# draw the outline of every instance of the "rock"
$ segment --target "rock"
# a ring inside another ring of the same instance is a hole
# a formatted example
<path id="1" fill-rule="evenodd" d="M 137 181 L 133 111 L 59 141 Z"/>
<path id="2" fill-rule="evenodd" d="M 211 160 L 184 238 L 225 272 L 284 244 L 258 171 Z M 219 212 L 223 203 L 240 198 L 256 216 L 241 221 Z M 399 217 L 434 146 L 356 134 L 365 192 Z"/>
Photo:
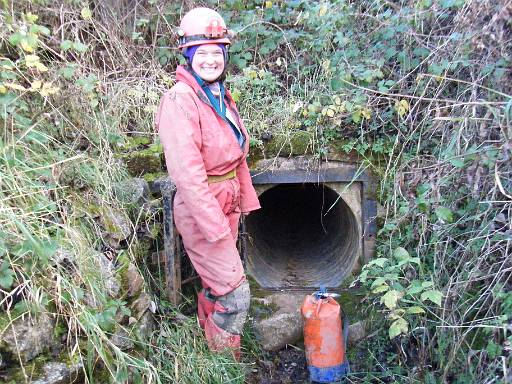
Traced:
<path id="1" fill-rule="evenodd" d="M 117 183 L 112 187 L 115 193 L 117 198 L 123 203 L 132 205 L 141 206 L 148 202 L 149 194 L 149 186 L 146 180 L 139 178 L 133 178 Z"/>
<path id="2" fill-rule="evenodd" d="M 134 347 L 134 341 L 133 341 L 131 336 L 130 335 L 124 328 L 120 328 L 114 333 L 110 339 L 112 343 L 122 350 L 126 350 L 131 349 Z"/>
<path id="3" fill-rule="evenodd" d="M 118 297 L 121 287 L 119 282 L 116 277 L 116 272 L 112 262 L 102 253 L 94 251 L 93 250 L 92 261 L 90 268 L 94 268 L 95 273 L 99 274 L 98 279 L 104 286 L 105 292 L 112 298 Z M 93 308 L 97 308 L 100 304 L 94 294 L 88 291 L 85 292 L 84 300 L 87 305 Z"/>
<path id="4" fill-rule="evenodd" d="M 136 333 L 138 334 L 139 340 L 144 341 L 142 342 L 149 340 L 151 335 L 156 328 L 156 324 L 153 317 L 152 313 L 150 311 L 146 311 L 135 326 L 136 328 Z"/>
<path id="5" fill-rule="evenodd" d="M 103 230 L 102 236 L 109 246 L 116 249 L 120 248 L 120 242 L 131 236 L 132 232 L 132 224 L 129 218 L 123 211 L 109 208 L 104 208 L 101 213 L 100 220 Z"/>
<path id="6" fill-rule="evenodd" d="M 48 362 L 43 366 L 44 376 L 32 382 L 32 384 L 68 384 L 82 382 L 83 380 L 83 366 L 81 363 L 77 363 L 71 366 L 61 362 Z"/>
<path id="7" fill-rule="evenodd" d="M 263 349 L 269 351 L 275 351 L 285 347 L 288 344 L 293 344 L 301 338 L 303 323 L 300 314 L 288 313 L 280 313 L 263 320 L 255 322 L 254 326 L 256 333 L 256 335 Z"/>
<path id="8" fill-rule="evenodd" d="M 171 189 L 175 189 L 175 187 L 170 178 L 167 174 L 165 174 L 160 177 L 154 179 L 150 184 L 150 192 L 154 195 L 161 195 L 162 191 L 162 188 L 168 188 L 169 193 Z M 160 200 L 160 204 L 161 206 L 161 202 Z"/>
<path id="9" fill-rule="evenodd" d="M 76 259 L 75 255 L 70 251 L 63 248 L 58 248 L 52 258 L 53 264 L 61 266 L 66 269 L 69 273 L 73 273 L 77 271 Z"/>
<path id="10" fill-rule="evenodd" d="M 303 329 L 303 320 L 300 312 L 300 308 L 304 299 L 304 295 L 299 295 L 291 293 L 280 293 L 271 295 L 260 301 L 260 305 L 262 304 L 267 308 L 263 308 L 254 320 L 254 328 L 256 336 L 260 343 L 263 349 L 270 351 L 278 350 L 284 347 L 288 344 L 294 344 L 302 337 Z M 254 305 L 258 308 L 258 302 Z"/>
<path id="11" fill-rule="evenodd" d="M 47 349 L 53 344 L 54 328 L 54 320 L 48 314 L 42 314 L 37 318 L 26 316 L 19 318 L 9 325 L 0 337 L 0 353 L 8 353 L 14 356 L 20 356 L 23 362 L 27 362 L 33 359 Z"/>
<path id="12" fill-rule="evenodd" d="M 138 270 L 134 264 L 130 263 L 126 275 L 128 287 L 128 296 L 132 298 L 137 296 L 141 293 L 144 283 L 144 281 Z"/>
<path id="13" fill-rule="evenodd" d="M 144 314 L 147 310 L 151 308 L 152 304 L 151 296 L 147 293 L 143 293 L 130 305 L 132 316 L 136 318 L 135 319 L 139 320 Z"/>
<path id="14" fill-rule="evenodd" d="M 357 322 L 349 325 L 348 337 L 347 344 L 353 346 L 358 342 L 363 339 L 367 336 L 366 326 L 366 322 L 364 321 L 359 321 Z"/>
<path id="15" fill-rule="evenodd" d="M 104 282 L 107 293 L 112 297 L 116 297 L 119 293 L 120 289 L 120 285 L 115 275 L 115 269 L 112 262 L 105 255 L 101 253 L 97 252 L 96 255 L 99 265 L 103 282 Z"/>

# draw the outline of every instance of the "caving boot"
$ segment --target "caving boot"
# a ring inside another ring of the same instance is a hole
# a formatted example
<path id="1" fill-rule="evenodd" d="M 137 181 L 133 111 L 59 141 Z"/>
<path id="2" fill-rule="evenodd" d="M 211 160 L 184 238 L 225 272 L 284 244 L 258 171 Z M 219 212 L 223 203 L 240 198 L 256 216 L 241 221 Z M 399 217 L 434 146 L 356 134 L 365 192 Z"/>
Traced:
<path id="1" fill-rule="evenodd" d="M 240 361 L 241 353 L 241 336 L 239 335 L 229 333 L 218 326 L 215 323 L 212 319 L 212 317 L 209 317 L 206 322 L 205 327 L 205 333 L 209 349 L 215 352 L 224 352 L 228 351 L 232 353 L 233 356 L 236 361 Z"/>
<path id="2" fill-rule="evenodd" d="M 205 329 L 206 318 L 212 314 L 214 310 L 216 297 L 211 294 L 209 288 L 203 288 L 198 295 L 198 321 L 201 328 Z"/>
<path id="3" fill-rule="evenodd" d="M 249 307 L 250 299 L 249 283 L 245 281 L 232 291 L 222 296 L 217 297 L 214 303 L 213 313 L 206 316 L 205 327 L 205 334 L 210 350 L 218 352 L 229 350 L 238 362 L 241 354 L 241 335 Z M 209 299 L 206 295 L 204 299 Z"/>

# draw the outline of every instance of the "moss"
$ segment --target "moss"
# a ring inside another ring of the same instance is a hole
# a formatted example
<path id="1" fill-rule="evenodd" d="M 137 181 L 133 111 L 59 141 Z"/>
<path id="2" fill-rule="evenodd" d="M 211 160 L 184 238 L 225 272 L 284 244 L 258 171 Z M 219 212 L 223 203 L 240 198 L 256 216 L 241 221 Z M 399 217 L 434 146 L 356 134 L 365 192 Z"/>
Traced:
<path id="1" fill-rule="evenodd" d="M 121 286 L 121 292 L 126 293 L 128 290 L 129 283 L 128 282 L 127 273 L 130 262 L 130 257 L 126 251 L 123 251 L 118 254 L 116 261 L 117 262 L 116 273 L 116 279 Z"/>
<path id="2" fill-rule="evenodd" d="M 152 142 L 150 138 L 146 136 L 130 136 L 132 137 L 127 137 L 125 142 L 122 146 L 123 149 L 133 149 L 138 147 L 145 146 L 149 145 Z"/>
<path id="3" fill-rule="evenodd" d="M 163 225 L 160 223 L 155 223 L 149 227 L 149 236 L 151 239 L 155 239 L 159 237 L 163 232 Z"/>
<path id="4" fill-rule="evenodd" d="M 13 322 L 17 319 L 22 315 L 28 311 L 27 307 L 19 303 L 12 309 L 11 309 L 9 315 L 8 313 L 4 311 L 0 312 L 0 335 L 4 333 L 2 332 L 11 324 L 11 320 L 12 318 Z"/>
<path id="5" fill-rule="evenodd" d="M 55 325 L 53 334 L 55 339 L 60 339 L 60 337 L 66 333 L 67 333 L 67 328 L 63 321 L 57 321 Z"/>
<path id="6" fill-rule="evenodd" d="M 79 201 L 75 201 L 77 202 L 74 202 L 74 205 L 81 210 L 86 212 L 93 217 L 97 217 L 101 215 L 102 213 L 102 208 L 100 205 L 93 203 Z"/>
<path id="7" fill-rule="evenodd" d="M 341 295 L 335 299 L 337 301 L 344 312 L 348 317 L 350 323 L 354 323 L 365 318 L 364 309 L 362 302 L 365 296 L 364 292 L 357 290 L 344 290 L 338 293 Z"/>
<path id="8" fill-rule="evenodd" d="M 150 153 L 154 153 L 163 154 L 163 148 L 162 144 L 157 143 L 149 146 L 145 151 L 146 152 Z"/>
<path id="9" fill-rule="evenodd" d="M 146 173 L 141 177 L 149 183 L 151 183 L 160 178 L 165 177 L 168 175 L 167 172 L 161 171 L 156 172 Z"/>
<path id="10" fill-rule="evenodd" d="M 268 318 L 280 308 L 275 304 L 273 303 L 266 304 L 261 301 L 263 300 L 251 300 L 251 304 L 250 309 L 252 315 L 260 320 L 262 320 Z"/>
<path id="11" fill-rule="evenodd" d="M 125 161 L 129 174 L 134 177 L 138 177 L 147 173 L 152 173 L 161 172 L 162 168 L 162 164 L 161 157 L 160 153 L 157 153 L 147 150 L 132 152 L 122 155 L 121 158 Z"/>
<path id="12" fill-rule="evenodd" d="M 8 315 L 4 311 L 0 312 L 0 334 L 4 333 L 3 332 L 8 326 L 10 322 Z"/>
<path id="13" fill-rule="evenodd" d="M 24 364 L 24 369 L 27 376 L 33 380 L 34 379 L 42 378 L 44 376 L 44 372 L 43 368 L 44 364 L 51 360 L 49 355 L 45 354 L 37 357 L 29 362 Z M 25 376 L 23 371 L 16 360 L 3 375 L 6 380 L 5 383 L 8 384 L 15 384 L 22 383 L 26 382 Z"/>
<path id="14" fill-rule="evenodd" d="M 249 168 L 254 168 L 259 160 L 260 160 L 264 159 L 264 155 L 263 148 L 261 145 L 253 145 L 251 144 L 247 158 L 247 161 Z"/>
<path id="15" fill-rule="evenodd" d="M 267 157 L 276 156 L 288 157 L 294 155 L 300 155 L 311 154 L 313 153 L 311 144 L 313 139 L 313 134 L 310 132 L 298 130 L 289 133 L 288 135 L 281 134 L 274 137 L 269 143 L 264 146 L 264 152 Z"/>
<path id="16" fill-rule="evenodd" d="M 361 161 L 361 156 L 354 150 L 350 150 L 348 153 L 344 147 L 344 146 L 348 144 L 350 140 L 339 139 L 335 139 L 337 140 L 330 141 L 328 145 L 328 150 L 329 156 L 332 156 L 339 160 L 350 162 L 357 162 Z"/>
<path id="17" fill-rule="evenodd" d="M 139 241 L 132 246 L 132 253 L 135 259 L 139 261 L 141 261 L 145 260 L 149 258 L 151 253 L 151 249 L 153 245 L 153 241 L 149 239 L 140 239 Z"/>
<path id="18" fill-rule="evenodd" d="M 255 298 L 263 298 L 269 295 L 270 292 L 267 291 L 260 286 L 252 276 L 248 275 L 247 278 L 250 288 L 251 296 Z"/>

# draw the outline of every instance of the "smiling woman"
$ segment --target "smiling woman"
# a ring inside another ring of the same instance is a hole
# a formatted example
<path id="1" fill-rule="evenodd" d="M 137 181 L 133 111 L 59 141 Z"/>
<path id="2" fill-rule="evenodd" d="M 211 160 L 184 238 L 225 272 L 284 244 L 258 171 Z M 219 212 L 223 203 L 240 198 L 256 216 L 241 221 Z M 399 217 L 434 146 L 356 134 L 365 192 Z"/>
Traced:
<path id="1" fill-rule="evenodd" d="M 239 217 L 261 207 L 252 184 L 246 159 L 248 151 L 248 134 L 239 115 L 233 99 L 223 83 L 228 56 L 227 48 L 230 43 L 224 21 L 218 13 L 208 8 L 195 8 L 185 15 L 180 26 L 180 48 L 187 62 L 186 66 L 178 66 L 176 73 L 177 84 L 163 96 L 157 116 L 157 123 L 169 173 L 177 187 L 173 210 L 176 227 L 182 237 L 185 249 L 201 280 L 204 289 L 198 294 L 198 317 L 211 350 L 217 351 L 231 349 L 236 359 L 240 357 L 240 336 L 249 306 L 249 287 L 236 245 Z"/>
<path id="2" fill-rule="evenodd" d="M 206 44 L 198 47 L 192 61 L 192 70 L 204 80 L 208 82 L 212 82 L 218 79 L 222 74 L 225 68 L 224 57 L 225 57 L 224 52 L 225 48 L 215 44 Z"/>

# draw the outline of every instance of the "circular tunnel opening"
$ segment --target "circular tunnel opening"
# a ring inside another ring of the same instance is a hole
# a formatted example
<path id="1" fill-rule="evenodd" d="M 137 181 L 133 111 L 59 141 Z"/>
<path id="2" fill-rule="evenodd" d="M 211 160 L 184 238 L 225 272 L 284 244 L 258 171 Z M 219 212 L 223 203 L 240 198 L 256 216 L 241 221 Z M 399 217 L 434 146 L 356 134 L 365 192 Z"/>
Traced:
<path id="1" fill-rule="evenodd" d="M 358 222 L 352 210 L 336 191 L 322 184 L 281 184 L 265 191 L 259 198 L 262 208 L 246 218 L 246 227 L 249 237 L 247 244 L 247 271 L 262 287 L 271 288 L 298 287 L 317 287 L 323 284 L 329 287 L 337 287 L 350 272 L 359 253 L 360 237 Z"/>

